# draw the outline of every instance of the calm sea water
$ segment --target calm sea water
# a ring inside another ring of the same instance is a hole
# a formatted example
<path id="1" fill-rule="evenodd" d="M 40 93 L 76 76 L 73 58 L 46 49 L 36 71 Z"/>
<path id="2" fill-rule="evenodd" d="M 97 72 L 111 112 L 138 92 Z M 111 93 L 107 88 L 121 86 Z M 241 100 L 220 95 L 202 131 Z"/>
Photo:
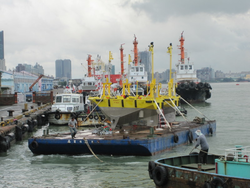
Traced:
<path id="1" fill-rule="evenodd" d="M 103 187 L 107 188 L 122 187 L 133 187 L 142 188 L 147 187 L 151 188 L 154 187 L 153 180 L 149 179 L 147 168 L 148 166 L 148 161 L 160 158 L 173 156 L 187 154 L 193 149 L 194 145 L 191 144 L 175 148 L 171 151 L 150 157 L 122 156 L 109 156 L 97 155 L 104 162 L 101 162 L 91 155 L 68 156 L 66 155 L 33 155 L 28 148 L 27 139 L 12 146 L 8 152 L 0 154 L 0 187 L 18 187 L 22 188 L 31 187 L 88 187 L 95 188 Z M 227 148 L 231 148 L 235 145 L 249 145 L 249 141 L 250 103 L 249 95 L 250 91 L 250 83 L 239 83 L 239 86 L 234 83 L 212 83 L 212 97 L 204 103 L 194 104 L 194 107 L 211 120 L 215 119 L 217 122 L 217 128 L 216 135 L 207 138 L 210 146 L 209 153 L 223 154 L 223 149 Z M 187 105 L 184 106 L 188 111 L 187 119 L 192 120 L 197 116 L 202 117 L 199 113 Z M 68 131 L 67 127 L 51 127 L 49 132 L 63 132 Z M 33 135 L 42 135 L 42 130 L 38 129 Z"/>

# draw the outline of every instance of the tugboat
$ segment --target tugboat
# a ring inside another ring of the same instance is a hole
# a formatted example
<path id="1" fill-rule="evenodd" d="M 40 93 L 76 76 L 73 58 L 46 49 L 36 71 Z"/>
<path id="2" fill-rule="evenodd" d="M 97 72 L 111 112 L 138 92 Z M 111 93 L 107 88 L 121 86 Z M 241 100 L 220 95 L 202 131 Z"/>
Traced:
<path id="1" fill-rule="evenodd" d="M 202 164 L 198 163 L 198 153 L 194 152 L 187 155 L 168 158 L 164 158 L 153 161 L 149 161 L 148 165 L 149 177 L 154 180 L 156 187 L 167 188 L 213 188 L 217 187 L 228 188 L 244 188 L 249 187 L 250 181 L 250 176 L 249 172 L 250 168 L 249 159 L 250 154 L 249 147 L 243 147 L 238 145 L 234 148 L 225 150 L 225 155 L 221 155 L 209 154 L 207 157 L 207 164 Z"/>
<path id="2" fill-rule="evenodd" d="M 84 109 L 84 102 L 83 95 L 81 94 L 72 93 L 72 91 L 70 88 L 66 88 L 62 94 L 57 94 L 55 97 L 55 103 L 52 105 L 51 110 L 51 111 L 47 113 L 49 123 L 55 125 L 66 125 L 72 116 L 73 116 L 77 117 Z"/>
<path id="3" fill-rule="evenodd" d="M 176 75 L 177 83 L 178 85 L 176 89 L 176 93 L 182 97 L 180 98 L 185 100 L 180 100 L 181 103 L 186 102 L 192 103 L 199 102 L 203 102 L 211 97 L 211 91 L 210 91 L 212 88 L 210 84 L 206 82 L 201 82 L 199 78 L 197 78 L 196 72 L 194 68 L 194 64 L 189 62 L 189 57 L 187 64 L 185 61 L 184 43 L 183 32 L 181 33 L 180 44 L 179 48 L 181 51 L 181 58 L 178 64 L 177 65 L 177 71 Z"/>

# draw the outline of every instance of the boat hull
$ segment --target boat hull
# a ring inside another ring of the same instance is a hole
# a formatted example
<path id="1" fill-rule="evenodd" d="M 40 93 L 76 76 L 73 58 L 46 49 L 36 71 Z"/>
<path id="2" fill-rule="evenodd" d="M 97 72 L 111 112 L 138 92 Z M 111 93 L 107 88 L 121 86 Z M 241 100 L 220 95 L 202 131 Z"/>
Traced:
<path id="1" fill-rule="evenodd" d="M 67 125 L 72 115 L 72 113 L 70 112 L 63 112 L 59 113 L 55 112 L 52 112 L 48 113 L 48 121 L 50 124 L 57 125 Z M 60 115 L 57 115 L 58 114 Z"/>
<path id="2" fill-rule="evenodd" d="M 191 155 L 181 156 L 169 158 L 160 159 L 153 162 L 153 161 L 149 162 L 149 174 L 150 178 L 154 180 L 157 188 L 192 188 L 215 187 L 219 187 L 217 186 L 232 188 L 242 188 L 249 187 L 250 179 L 244 178 L 240 178 L 232 176 L 221 175 L 216 173 L 215 159 L 216 160 L 222 156 L 216 155 L 208 155 L 208 159 L 207 164 L 201 167 L 201 171 L 198 171 L 198 154 L 193 154 Z M 156 173 L 158 174 L 158 178 L 156 177 Z M 155 169 L 157 165 L 157 170 Z M 184 164 L 189 163 L 191 164 Z"/>
<path id="3" fill-rule="evenodd" d="M 190 82 L 192 83 L 180 83 L 177 88 L 176 91 L 176 93 L 182 97 L 182 98 L 186 101 L 180 100 L 181 103 L 185 103 L 185 101 L 191 103 L 203 102 L 210 98 L 211 98 L 211 90 L 210 92 L 211 86 L 207 83 L 205 83 L 205 84 L 201 82 L 195 85 L 191 85 L 194 83 Z"/>
<path id="4" fill-rule="evenodd" d="M 195 132 L 198 128 L 206 135 L 211 134 L 211 128 L 214 134 L 216 130 L 216 121 L 211 121 L 204 124 L 192 124 L 188 130 L 186 122 L 184 123 L 183 128 L 177 127 L 175 131 L 166 133 L 166 129 L 163 129 L 162 132 L 151 134 L 149 130 L 136 133 L 132 134 L 120 133 L 118 137 L 114 134 L 105 136 L 101 135 L 96 135 L 92 134 L 91 130 L 79 131 L 76 135 L 76 139 L 71 139 L 70 134 L 64 135 L 49 135 L 33 138 L 28 139 L 28 146 L 34 154 L 67 154 L 71 155 L 82 154 L 91 154 L 90 148 L 95 154 L 114 155 L 126 155 L 145 156 L 149 156 L 153 155 L 169 150 L 173 148 L 190 142 L 189 134 L 190 130 L 194 136 L 193 138 L 195 139 Z M 176 137 L 179 139 L 176 142 Z M 131 126 L 134 128 L 136 126 Z"/>

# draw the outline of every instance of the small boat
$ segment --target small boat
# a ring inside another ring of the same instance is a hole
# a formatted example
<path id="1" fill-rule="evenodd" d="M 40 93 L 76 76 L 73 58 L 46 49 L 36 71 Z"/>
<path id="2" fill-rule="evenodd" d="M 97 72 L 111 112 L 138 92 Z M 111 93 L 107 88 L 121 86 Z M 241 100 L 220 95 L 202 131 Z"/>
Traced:
<path id="1" fill-rule="evenodd" d="M 250 147 L 243 147 L 238 145 L 234 148 L 225 150 L 225 155 L 221 155 L 209 154 L 208 157 L 207 164 L 202 164 L 198 163 L 198 153 L 194 152 L 189 155 L 180 156 L 168 158 L 164 158 L 153 161 L 149 161 L 148 165 L 148 169 L 150 178 L 154 180 L 156 187 L 167 188 L 213 188 L 217 187 L 228 188 L 244 188 L 249 187 L 250 183 L 250 165 L 249 161 L 250 151 Z"/>
<path id="2" fill-rule="evenodd" d="M 81 113 L 84 109 L 84 104 L 83 95 L 81 94 L 72 93 L 71 90 L 72 89 L 66 88 L 62 94 L 57 94 L 55 97 L 55 103 L 52 105 L 51 110 L 52 111 L 47 112 L 48 120 L 50 124 L 59 125 L 66 125 L 71 117 L 72 115 L 76 116 Z"/>

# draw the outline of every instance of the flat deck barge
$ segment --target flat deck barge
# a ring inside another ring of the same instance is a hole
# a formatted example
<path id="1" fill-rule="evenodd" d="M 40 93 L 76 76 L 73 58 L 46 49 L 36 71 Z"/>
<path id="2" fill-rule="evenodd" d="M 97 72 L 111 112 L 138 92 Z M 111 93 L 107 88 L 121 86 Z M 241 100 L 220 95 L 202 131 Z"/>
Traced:
<path id="1" fill-rule="evenodd" d="M 205 121 L 204 123 L 188 122 L 174 122 L 171 127 L 170 131 L 169 128 L 157 128 L 145 126 L 125 126 L 121 129 L 112 131 L 103 129 L 90 129 L 78 131 L 75 138 L 72 140 L 70 133 L 57 134 L 34 137 L 28 139 L 28 146 L 34 154 L 66 154 L 70 155 L 83 154 L 91 154 L 93 150 L 94 154 L 115 155 L 124 155 L 147 156 L 154 155 L 171 149 L 177 146 L 186 144 L 191 142 L 197 137 L 195 133 L 196 129 L 200 129 L 204 135 L 213 135 L 216 131 L 216 121 Z"/>

